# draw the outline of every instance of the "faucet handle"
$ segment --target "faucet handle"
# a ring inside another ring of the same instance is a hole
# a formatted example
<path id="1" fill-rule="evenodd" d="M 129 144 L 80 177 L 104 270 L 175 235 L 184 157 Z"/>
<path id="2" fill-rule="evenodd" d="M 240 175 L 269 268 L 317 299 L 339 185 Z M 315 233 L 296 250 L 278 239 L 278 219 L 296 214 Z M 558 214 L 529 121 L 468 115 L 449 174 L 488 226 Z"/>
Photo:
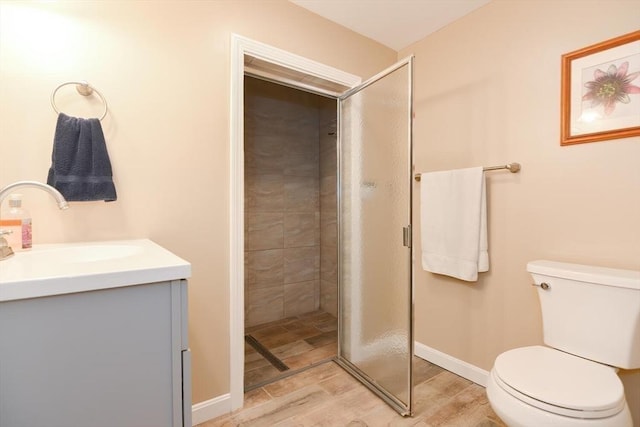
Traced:
<path id="1" fill-rule="evenodd" d="M 6 235 L 14 233 L 13 232 L 13 230 L 4 230 L 0 229 L 0 236 L 5 235 L 6 233 Z"/>

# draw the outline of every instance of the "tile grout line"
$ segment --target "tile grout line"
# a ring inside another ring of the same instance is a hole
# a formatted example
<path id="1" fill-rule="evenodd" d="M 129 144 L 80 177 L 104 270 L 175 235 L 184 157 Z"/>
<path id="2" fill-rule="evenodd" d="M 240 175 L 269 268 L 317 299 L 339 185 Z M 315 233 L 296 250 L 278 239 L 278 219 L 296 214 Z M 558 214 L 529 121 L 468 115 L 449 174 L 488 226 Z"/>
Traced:
<path id="1" fill-rule="evenodd" d="M 312 364 L 298 369 L 290 370 L 288 372 L 284 371 L 284 373 L 274 378 L 271 378 L 246 388 L 246 391 L 251 391 L 260 388 L 262 388 L 271 396 L 264 387 L 268 385 L 284 379 L 289 378 L 296 375 L 304 372 L 319 366 L 326 363 L 333 362 L 334 358 L 330 358 L 324 359 Z"/>

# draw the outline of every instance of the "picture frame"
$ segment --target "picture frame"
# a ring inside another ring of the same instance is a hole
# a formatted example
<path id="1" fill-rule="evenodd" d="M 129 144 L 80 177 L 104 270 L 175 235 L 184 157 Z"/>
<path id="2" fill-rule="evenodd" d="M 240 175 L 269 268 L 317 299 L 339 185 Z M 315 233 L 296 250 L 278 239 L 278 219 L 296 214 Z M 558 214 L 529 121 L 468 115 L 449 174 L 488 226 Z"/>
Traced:
<path id="1" fill-rule="evenodd" d="M 562 55 L 561 84 L 561 146 L 630 137 L 640 135 L 640 31 L 636 31 Z"/>

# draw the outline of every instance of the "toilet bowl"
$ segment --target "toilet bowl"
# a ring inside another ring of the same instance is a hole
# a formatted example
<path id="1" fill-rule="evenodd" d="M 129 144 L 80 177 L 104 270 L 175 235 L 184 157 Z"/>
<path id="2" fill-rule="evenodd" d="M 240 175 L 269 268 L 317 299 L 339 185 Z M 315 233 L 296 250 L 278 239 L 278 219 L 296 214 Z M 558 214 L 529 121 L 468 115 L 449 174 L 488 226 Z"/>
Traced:
<path id="1" fill-rule="evenodd" d="M 614 368 L 583 359 L 551 348 L 540 346 L 530 346 L 507 351 L 497 358 L 488 380 L 487 394 L 492 407 L 499 417 L 510 427 L 577 427 L 581 426 L 606 427 L 632 427 L 631 415 L 625 399 L 623 386 Z"/>
<path id="2" fill-rule="evenodd" d="M 542 309 L 544 346 L 538 345 L 513 349 L 500 354 L 496 359 L 488 380 L 487 394 L 490 404 L 499 417 L 510 427 L 633 427 L 633 421 L 625 397 L 623 384 L 617 374 L 617 368 L 636 369 L 640 367 L 640 272 L 547 261 L 532 261 L 527 266 L 527 270 L 532 274 Z"/>

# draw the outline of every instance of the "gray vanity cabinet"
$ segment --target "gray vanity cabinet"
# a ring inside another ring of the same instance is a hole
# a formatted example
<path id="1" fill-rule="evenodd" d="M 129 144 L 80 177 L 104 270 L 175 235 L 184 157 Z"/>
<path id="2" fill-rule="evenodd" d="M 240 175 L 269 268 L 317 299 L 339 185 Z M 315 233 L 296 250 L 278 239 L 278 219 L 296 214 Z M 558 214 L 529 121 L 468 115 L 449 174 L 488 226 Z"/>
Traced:
<path id="1" fill-rule="evenodd" d="M 170 281 L 0 302 L 0 427 L 136 427 L 191 426 L 191 402 L 190 355 L 187 338 L 187 280 Z"/>

